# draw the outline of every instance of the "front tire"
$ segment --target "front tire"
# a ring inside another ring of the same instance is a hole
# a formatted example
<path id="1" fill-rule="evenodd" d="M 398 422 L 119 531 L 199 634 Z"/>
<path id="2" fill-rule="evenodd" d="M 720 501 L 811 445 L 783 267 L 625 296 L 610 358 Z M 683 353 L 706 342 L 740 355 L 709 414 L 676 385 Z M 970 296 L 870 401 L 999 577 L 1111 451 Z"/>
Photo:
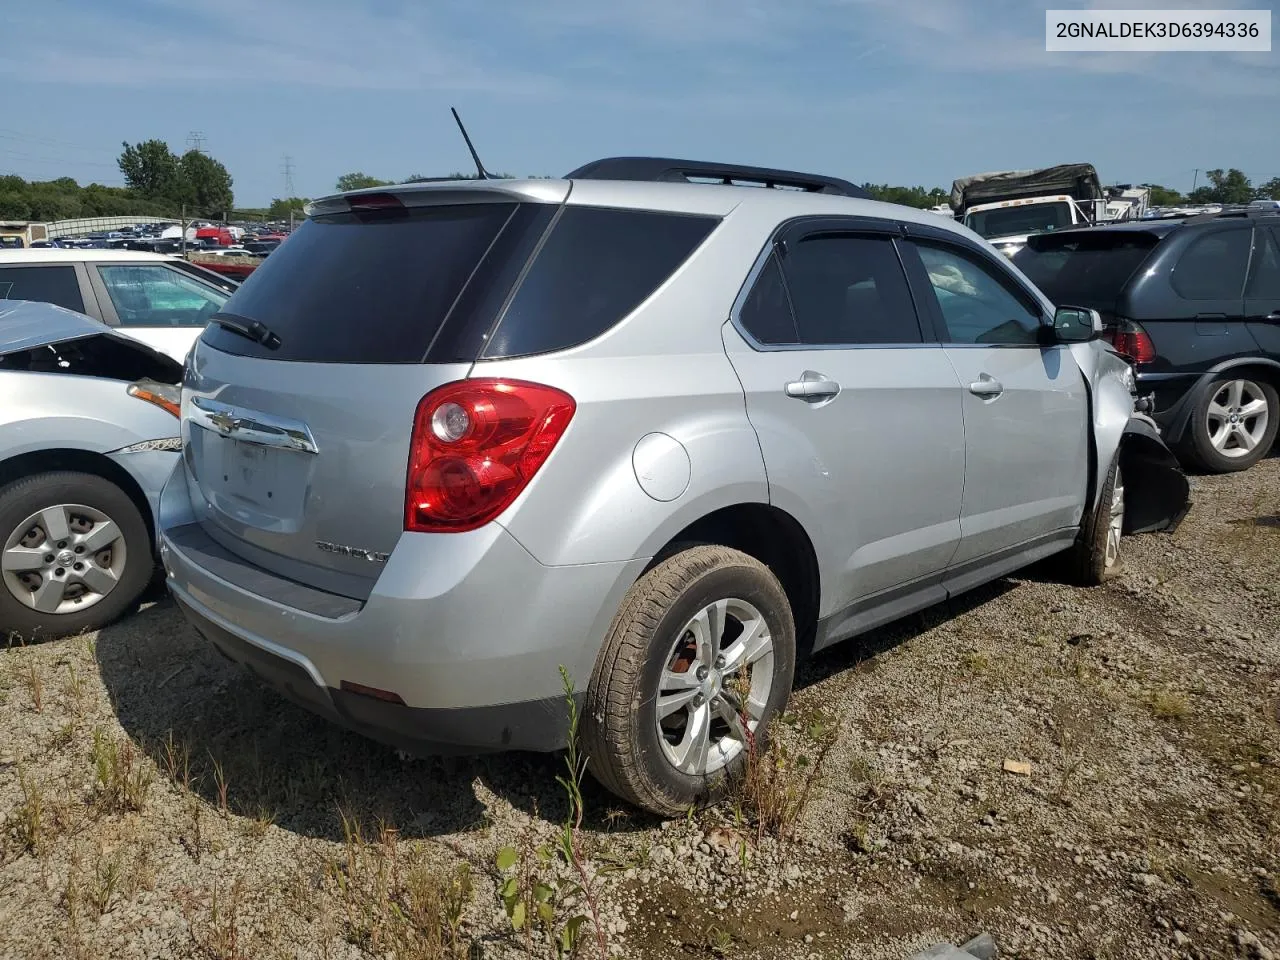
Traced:
<path id="1" fill-rule="evenodd" d="M 795 664 L 795 627 L 788 598 L 774 574 L 761 561 L 739 551 L 719 546 L 695 546 L 675 554 L 648 571 L 627 593 L 598 658 L 583 714 L 582 743 L 591 773 L 605 788 L 634 805 L 663 816 L 679 815 L 694 805 L 716 801 L 746 761 L 749 743 L 761 749 L 768 722 L 783 709 L 791 691 Z"/>
<path id="2" fill-rule="evenodd" d="M 1218 473 L 1241 471 L 1250 467 L 1267 454 L 1275 440 L 1280 421 L 1280 402 L 1276 388 L 1264 380 L 1225 375 L 1216 379 L 1203 389 L 1195 404 L 1189 426 L 1189 453 L 1196 465 L 1209 472 Z"/>
<path id="3" fill-rule="evenodd" d="M 1117 455 L 1107 475 L 1096 507 L 1088 518 L 1068 556 L 1072 579 L 1083 586 L 1096 586 L 1111 580 L 1120 574 L 1122 567 L 1122 554 L 1121 545 L 1125 515 L 1125 489 Z"/>
<path id="4" fill-rule="evenodd" d="M 22 478 L 0 489 L 0 634 L 14 633 L 26 639 L 64 636 L 101 628 L 132 609 L 153 575 L 155 564 L 147 525 L 134 501 L 123 490 L 98 475 L 59 470 Z"/>

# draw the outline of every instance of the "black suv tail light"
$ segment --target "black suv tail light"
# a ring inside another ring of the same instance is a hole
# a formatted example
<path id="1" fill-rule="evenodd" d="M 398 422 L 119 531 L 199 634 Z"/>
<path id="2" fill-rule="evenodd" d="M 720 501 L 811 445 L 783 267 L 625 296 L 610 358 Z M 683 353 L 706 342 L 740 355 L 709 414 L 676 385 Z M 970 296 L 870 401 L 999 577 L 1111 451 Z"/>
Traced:
<path id="1" fill-rule="evenodd" d="M 1157 355 L 1154 344 L 1149 334 L 1136 322 L 1124 319 L 1119 319 L 1107 329 L 1106 336 L 1118 352 L 1136 364 L 1150 363 L 1156 359 Z"/>

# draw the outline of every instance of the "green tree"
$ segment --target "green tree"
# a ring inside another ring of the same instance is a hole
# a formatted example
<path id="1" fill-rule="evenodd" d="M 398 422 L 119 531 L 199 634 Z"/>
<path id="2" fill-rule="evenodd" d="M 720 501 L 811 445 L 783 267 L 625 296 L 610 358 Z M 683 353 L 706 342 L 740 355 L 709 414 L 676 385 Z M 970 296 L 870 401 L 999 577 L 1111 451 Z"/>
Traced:
<path id="1" fill-rule="evenodd" d="M 126 183 L 144 197 L 155 198 L 172 196 L 181 177 L 178 157 L 174 155 L 165 142 L 156 138 L 133 145 L 122 143 L 124 149 L 117 162 Z"/>
<path id="2" fill-rule="evenodd" d="M 921 208 L 927 208 L 948 201 L 949 193 L 938 186 L 927 190 L 921 186 L 910 187 L 881 184 L 863 183 L 863 187 L 875 200 Z"/>
<path id="3" fill-rule="evenodd" d="M 372 187 L 393 185 L 394 181 L 377 179 L 362 172 L 354 172 L 341 175 L 336 182 L 336 190 L 343 192 Z"/>
<path id="4" fill-rule="evenodd" d="M 288 220 L 291 213 L 296 218 L 301 218 L 303 214 L 303 208 L 309 198 L 290 197 L 292 198 L 273 198 L 266 214 L 267 218 L 273 220 Z"/>
<path id="5" fill-rule="evenodd" d="M 1210 184 L 1199 188 L 1191 193 L 1188 198 L 1192 203 L 1214 203 L 1233 204 L 1246 203 L 1254 197 L 1254 189 L 1248 177 L 1241 171 L 1233 167 L 1224 172 L 1221 168 L 1207 171 L 1206 176 Z"/>
<path id="6" fill-rule="evenodd" d="M 217 160 L 198 150 L 189 150 L 180 160 L 181 183 L 182 187 L 181 199 L 192 206 L 195 212 L 207 216 L 218 216 L 234 207 L 233 180 L 225 166 Z"/>
<path id="7" fill-rule="evenodd" d="M 1280 177 L 1274 177 L 1269 180 L 1257 188 L 1256 195 L 1256 199 L 1265 199 L 1280 200 Z"/>
<path id="8" fill-rule="evenodd" d="M 1184 202 L 1183 195 L 1176 190 L 1155 184 L 1145 184 L 1150 190 L 1150 204 L 1154 206 L 1177 206 Z"/>

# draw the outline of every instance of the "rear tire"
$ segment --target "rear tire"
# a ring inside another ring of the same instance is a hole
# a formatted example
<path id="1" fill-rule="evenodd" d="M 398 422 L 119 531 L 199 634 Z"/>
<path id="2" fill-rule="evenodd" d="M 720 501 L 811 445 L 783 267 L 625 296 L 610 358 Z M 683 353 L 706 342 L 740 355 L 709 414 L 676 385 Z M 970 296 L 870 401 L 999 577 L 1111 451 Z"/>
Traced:
<path id="1" fill-rule="evenodd" d="M 1208 472 L 1219 473 L 1242 471 L 1252 466 L 1270 451 L 1280 427 L 1280 398 L 1272 384 L 1255 376 L 1228 374 L 1217 378 L 1205 387 L 1196 399 L 1188 429 L 1187 453 L 1197 466 Z"/>
<path id="2" fill-rule="evenodd" d="M 789 601 L 777 578 L 764 564 L 743 552 L 719 546 L 694 546 L 672 555 L 645 574 L 626 595 L 600 653 L 587 694 L 583 716 L 582 743 L 591 773 L 605 788 L 634 805 L 662 816 L 676 816 L 699 804 L 716 801 L 746 760 L 748 739 L 760 750 L 768 723 L 784 707 L 791 691 L 795 662 L 795 629 Z"/>
<path id="3" fill-rule="evenodd" d="M 1068 570 L 1072 580 L 1084 586 L 1097 586 L 1114 578 L 1122 572 L 1122 539 L 1125 504 L 1125 492 L 1118 453 L 1109 470 L 1095 508 L 1083 526 L 1076 542 L 1067 555 Z"/>
<path id="4" fill-rule="evenodd" d="M 59 471 L 25 477 L 0 488 L 0 636 L 13 632 L 27 640 L 64 636 L 98 629 L 132 610 L 153 576 L 155 561 L 147 524 L 131 497 L 110 481 L 93 474 Z"/>

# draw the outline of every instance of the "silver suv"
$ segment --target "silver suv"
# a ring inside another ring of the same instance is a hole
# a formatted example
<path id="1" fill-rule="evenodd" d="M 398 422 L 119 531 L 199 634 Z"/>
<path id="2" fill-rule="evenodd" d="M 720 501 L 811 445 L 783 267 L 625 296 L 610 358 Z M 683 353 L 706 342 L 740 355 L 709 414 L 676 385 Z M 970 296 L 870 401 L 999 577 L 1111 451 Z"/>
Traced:
<path id="1" fill-rule="evenodd" d="M 1101 341 L 1096 313 L 1055 307 L 976 234 L 927 212 L 874 202 L 847 182 L 793 173 L 639 158 L 599 161 L 558 180 L 452 181 L 357 191 L 312 203 L 308 221 L 237 290 L 191 352 L 183 395 L 184 458 L 161 496 L 162 552 L 172 593 L 195 627 L 223 652 L 305 706 L 387 743 L 423 751 L 556 750 L 567 741 L 559 666 L 584 690 L 583 745 L 596 778 L 624 799 L 664 815 L 717 795 L 745 758 L 744 747 L 787 703 L 797 658 L 1059 552 L 1082 581 L 1096 584 L 1116 571 L 1122 532 L 1171 528 L 1186 509 L 1187 485 L 1150 421 L 1135 413 L 1130 368 Z"/>

